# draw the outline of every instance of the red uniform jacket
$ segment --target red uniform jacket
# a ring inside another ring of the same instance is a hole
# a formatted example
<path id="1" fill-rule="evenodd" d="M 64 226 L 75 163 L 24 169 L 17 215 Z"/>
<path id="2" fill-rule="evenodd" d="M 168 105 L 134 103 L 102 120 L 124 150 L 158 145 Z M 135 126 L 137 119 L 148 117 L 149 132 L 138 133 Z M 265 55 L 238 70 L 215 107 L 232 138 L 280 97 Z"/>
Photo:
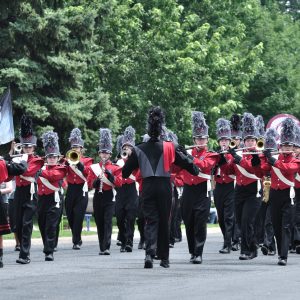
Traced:
<path id="1" fill-rule="evenodd" d="M 215 175 L 214 178 L 215 182 L 221 184 L 225 184 L 230 183 L 234 181 L 234 178 L 232 178 L 236 175 L 230 174 L 231 175 L 226 174 L 222 168 L 219 168 L 220 172 L 220 174 L 219 175 Z M 232 155 L 227 153 L 228 154 L 224 154 L 228 164 L 232 164 L 233 163 L 233 159 Z"/>
<path id="2" fill-rule="evenodd" d="M 197 150 L 199 149 L 195 148 L 192 151 L 192 155 L 194 158 L 193 163 L 200 168 L 200 172 L 205 174 L 210 175 L 211 173 L 212 168 L 216 165 L 219 160 L 219 156 L 214 153 L 209 152 L 205 149 Z M 188 172 L 186 170 L 182 170 L 180 173 L 182 179 L 184 183 L 184 184 L 191 185 L 196 185 L 207 181 L 207 179 L 192 175 Z"/>
<path id="3" fill-rule="evenodd" d="M 295 182 L 295 187 L 296 189 L 300 189 L 300 166 L 296 175 Z M 300 156 L 296 156 L 296 157 L 299 161 L 300 157 Z"/>
<path id="4" fill-rule="evenodd" d="M 281 154 L 279 154 L 278 158 L 274 165 L 274 167 L 279 168 L 283 176 L 287 179 L 292 182 L 295 182 L 295 176 L 300 166 L 300 160 L 296 159 L 292 154 L 287 155 Z M 268 163 L 266 158 L 261 158 L 261 168 L 265 174 L 270 173 L 271 177 L 271 188 L 277 190 L 281 190 L 290 188 L 290 186 L 281 181 L 275 173 L 271 165 Z"/>
<path id="5" fill-rule="evenodd" d="M 2 183 L 8 179 L 8 173 L 5 160 L 0 160 L 0 183 Z"/>
<path id="6" fill-rule="evenodd" d="M 105 169 L 111 172 L 114 177 L 115 177 L 114 184 L 115 187 L 121 187 L 122 185 L 122 168 L 116 165 L 111 163 L 111 161 L 108 161 L 105 165 Z M 98 178 L 97 177 L 91 168 L 91 166 L 89 166 L 88 169 L 88 185 L 90 189 L 92 189 L 94 180 Z M 112 188 L 110 185 L 103 183 L 102 191 L 111 190 Z M 102 169 L 102 162 L 101 162 L 97 164 L 101 165 L 100 166 Z M 104 174 L 105 177 L 108 177 L 106 176 L 108 175 Z"/>
<path id="7" fill-rule="evenodd" d="M 45 170 L 42 170 L 42 171 L 37 181 L 38 187 L 38 195 L 48 195 L 56 192 L 51 189 L 50 189 L 43 184 L 40 178 L 41 177 L 43 177 L 49 181 L 52 185 L 56 187 L 60 187 L 60 183 L 64 178 L 66 176 L 67 170 L 66 166 L 57 165 L 51 166 L 47 165 Z"/>
<path id="8" fill-rule="evenodd" d="M 70 166 L 68 166 L 67 169 L 67 176 L 66 178 L 68 183 L 73 184 L 83 184 L 85 181 L 74 172 Z M 84 169 L 82 173 L 86 179 L 88 175 L 88 168 L 92 163 L 93 165 L 93 159 L 91 158 L 85 157 L 81 157 L 80 160 L 80 162 L 84 164 Z"/>
<path id="9" fill-rule="evenodd" d="M 128 177 L 129 178 L 122 178 L 122 185 L 127 184 L 131 184 L 136 182 L 136 180 L 134 180 Z M 121 159 L 123 158 L 119 159 L 117 163 L 115 164 L 122 168 L 124 165 L 127 159 Z M 136 176 L 139 171 L 139 169 L 137 169 L 132 172 L 132 174 L 136 179 Z"/>
<path id="10" fill-rule="evenodd" d="M 256 179 L 252 179 L 245 176 L 240 172 L 236 164 L 233 161 L 222 166 L 221 165 L 221 169 L 225 174 L 229 175 L 231 174 L 236 175 L 236 181 L 237 185 L 242 186 L 246 186 L 258 180 Z M 239 165 L 245 169 L 248 173 L 255 175 L 259 178 L 262 178 L 264 175 L 263 171 L 259 168 L 255 167 L 252 167 L 251 161 L 252 157 L 251 153 L 246 155 L 243 155 L 242 160 L 241 160 Z"/>
<path id="11" fill-rule="evenodd" d="M 35 177 L 36 173 L 41 169 L 44 164 L 44 159 L 43 159 L 40 157 L 32 154 L 28 156 L 28 162 L 27 160 L 28 165 L 28 169 L 27 170 L 23 175 L 23 176 L 28 177 Z M 31 182 L 21 178 L 20 176 L 17 176 L 15 177 L 16 181 L 16 186 L 20 187 L 21 186 L 27 186 L 31 184 Z"/>

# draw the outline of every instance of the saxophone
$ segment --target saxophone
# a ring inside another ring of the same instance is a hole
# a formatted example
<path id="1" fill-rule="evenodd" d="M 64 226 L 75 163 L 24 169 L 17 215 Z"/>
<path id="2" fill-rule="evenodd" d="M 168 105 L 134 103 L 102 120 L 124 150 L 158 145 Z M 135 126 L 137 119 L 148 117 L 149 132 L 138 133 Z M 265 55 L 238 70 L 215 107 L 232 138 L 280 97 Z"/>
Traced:
<path id="1" fill-rule="evenodd" d="M 106 160 L 102 160 L 102 165 L 101 170 L 102 168 L 102 174 L 98 177 L 100 178 L 100 182 L 99 193 L 103 193 L 103 181 L 102 179 L 104 175 L 105 177 L 105 168 Z"/>
<path id="2" fill-rule="evenodd" d="M 270 177 L 266 177 L 264 178 L 263 187 L 263 202 L 268 203 L 269 199 L 270 191 L 271 184 L 271 180 Z"/>

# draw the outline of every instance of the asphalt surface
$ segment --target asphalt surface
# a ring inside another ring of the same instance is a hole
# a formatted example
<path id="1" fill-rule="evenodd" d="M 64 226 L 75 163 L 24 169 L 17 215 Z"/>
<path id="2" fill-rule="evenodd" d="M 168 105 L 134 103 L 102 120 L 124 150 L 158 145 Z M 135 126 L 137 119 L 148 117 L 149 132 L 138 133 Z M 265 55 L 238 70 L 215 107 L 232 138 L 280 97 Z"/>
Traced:
<path id="1" fill-rule="evenodd" d="M 72 250 L 70 238 L 64 238 L 60 240 L 58 252 L 56 253 L 54 262 L 45 262 L 40 240 L 34 240 L 31 253 L 31 263 L 27 265 L 19 265 L 15 263 L 18 253 L 13 251 L 13 241 L 5 241 L 4 268 L 0 270 L 0 299 L 123 299 L 138 300 L 153 299 L 275 299 L 298 299 L 300 292 L 300 255 L 290 254 L 287 267 L 277 266 L 277 256 L 273 257 L 263 256 L 260 252 L 258 257 L 251 261 L 238 261 L 238 252 L 233 252 L 229 255 L 219 254 L 218 251 L 222 243 L 220 233 L 209 233 L 205 247 L 203 258 L 203 264 L 199 265 L 190 264 L 186 240 L 176 244 L 170 255 L 170 269 L 165 269 L 159 266 L 159 262 L 155 260 L 154 269 L 143 269 L 144 251 L 137 249 L 137 239 L 132 253 L 121 253 L 113 240 L 110 256 L 99 256 L 97 236 L 87 236 L 82 239 L 84 243 L 80 251 Z"/>

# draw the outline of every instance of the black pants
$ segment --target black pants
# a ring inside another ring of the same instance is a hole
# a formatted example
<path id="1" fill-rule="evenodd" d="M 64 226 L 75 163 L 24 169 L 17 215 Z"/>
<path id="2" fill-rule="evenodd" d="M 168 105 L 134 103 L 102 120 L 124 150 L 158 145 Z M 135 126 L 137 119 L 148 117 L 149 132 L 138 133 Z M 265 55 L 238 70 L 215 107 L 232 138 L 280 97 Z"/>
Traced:
<path id="1" fill-rule="evenodd" d="M 170 215 L 172 196 L 170 178 L 166 177 L 148 177 L 143 180 L 143 188 L 142 192 L 143 204 L 143 211 L 145 219 L 145 226 L 144 230 L 146 250 L 146 254 L 154 256 L 155 252 L 160 259 L 169 259 L 169 233 Z"/>
<path id="2" fill-rule="evenodd" d="M 236 218 L 237 224 L 241 230 L 241 254 L 249 255 L 256 250 L 256 240 L 254 232 L 254 228 L 255 220 L 256 216 L 262 202 L 261 198 L 256 197 L 257 191 L 257 181 L 246 186 L 242 186 L 236 185 L 234 195 L 236 211 Z"/>
<path id="3" fill-rule="evenodd" d="M 0 236 L 8 234 L 11 232 L 10 227 L 7 216 L 7 205 L 4 201 L 1 194 L 0 195 Z"/>
<path id="4" fill-rule="evenodd" d="M 178 209 L 180 208 L 178 194 L 176 187 L 174 186 L 172 190 L 172 198 L 171 215 L 170 234 L 170 244 L 174 245 L 175 241 L 175 238 L 179 238 L 176 236 L 178 235 L 177 228 L 177 222 L 176 224 L 177 219 Z"/>
<path id="5" fill-rule="evenodd" d="M 183 219 L 186 229 L 186 234 L 188 243 L 189 253 L 196 256 L 202 256 L 207 234 L 207 222 L 209 215 L 211 201 L 207 196 L 207 181 L 197 185 L 188 186 L 190 185 L 184 185 L 183 193 L 182 198 L 182 215 Z"/>
<path id="6" fill-rule="evenodd" d="M 100 251 L 102 252 L 110 249 L 111 242 L 112 228 L 112 220 L 115 209 L 115 202 L 113 202 L 113 193 L 112 189 L 107 191 L 103 191 L 103 193 L 99 193 L 98 191 L 95 191 L 93 202 L 94 215 L 97 228 L 98 236 Z"/>
<path id="7" fill-rule="evenodd" d="M 272 222 L 276 239 L 277 248 L 278 254 L 282 259 L 287 259 L 288 253 L 291 234 L 291 229 L 293 210 L 290 197 L 290 189 L 278 190 L 270 189 L 270 200 Z"/>
<path id="8" fill-rule="evenodd" d="M 86 210 L 88 203 L 88 192 L 83 193 L 83 184 L 68 184 L 68 188 L 66 193 L 65 204 L 66 213 L 69 225 L 71 229 L 72 233 L 72 240 L 73 244 L 79 244 L 81 241 L 81 235 L 83 224 L 84 217 L 86 212 Z"/>
<path id="9" fill-rule="evenodd" d="M 181 229 L 182 219 L 182 208 L 181 210 L 182 204 L 182 196 L 179 197 L 179 195 L 178 195 L 178 199 L 175 216 L 175 233 L 174 233 L 176 240 L 177 238 L 179 242 L 180 241 L 182 240 L 182 233 Z"/>
<path id="10" fill-rule="evenodd" d="M 61 202 L 57 208 L 57 204 L 55 201 L 55 197 L 54 193 L 52 194 L 39 196 L 38 205 L 38 223 L 39 227 L 42 237 L 44 247 L 43 251 L 46 255 L 48 254 L 52 254 L 57 243 L 57 227 L 60 221 L 61 216 L 61 212 L 63 208 Z"/>
<path id="11" fill-rule="evenodd" d="M 275 241 L 274 232 L 271 216 L 271 210 L 269 202 L 267 204 L 267 208 L 266 212 L 264 228 L 265 228 L 264 236 L 264 240 L 263 244 L 269 248 L 269 250 L 274 251 L 276 251 Z"/>
<path id="12" fill-rule="evenodd" d="M 224 241 L 224 247 L 228 247 L 231 248 L 231 243 L 233 234 L 234 218 L 234 184 L 232 181 L 231 183 L 223 184 L 216 183 L 216 186 L 214 192 L 214 200 L 217 211 L 219 224 L 223 235 Z"/>
<path id="13" fill-rule="evenodd" d="M 11 228 L 11 230 L 14 234 L 16 231 L 16 222 L 15 217 L 14 198 L 10 199 L 9 200 L 8 213 L 10 226 Z"/>
<path id="14" fill-rule="evenodd" d="M 295 203 L 294 208 L 294 220 L 293 225 L 294 223 L 293 232 L 293 242 L 294 246 L 299 246 L 300 244 L 300 188 L 296 189 L 295 190 L 296 196 L 294 200 Z"/>
<path id="15" fill-rule="evenodd" d="M 256 242 L 259 244 L 263 244 L 265 235 L 265 222 L 267 209 L 268 205 L 263 200 L 257 214 L 255 221 L 255 230 Z"/>
<path id="16" fill-rule="evenodd" d="M 119 231 L 119 241 L 121 241 L 122 245 L 129 244 L 132 246 L 133 242 L 134 230 L 135 220 L 137 212 L 138 203 L 138 199 L 136 187 L 135 182 L 130 184 L 125 184 L 117 190 L 116 201 L 116 212 L 117 224 Z"/>
<path id="17" fill-rule="evenodd" d="M 14 217 L 16 224 L 16 233 L 20 243 L 20 249 L 19 258 L 25 258 L 30 256 L 31 240 L 32 233 L 33 227 L 33 218 L 36 212 L 37 206 L 37 201 L 35 195 L 31 201 L 30 185 L 26 185 L 28 186 L 16 187 L 14 198 L 14 209 L 15 217 Z"/>
<path id="18" fill-rule="evenodd" d="M 137 218 L 136 223 L 137 221 L 138 230 L 140 234 L 140 238 L 142 242 L 145 240 L 144 235 L 145 220 L 143 212 L 143 200 L 141 196 L 142 195 L 139 195 L 138 200 L 138 205 Z"/>

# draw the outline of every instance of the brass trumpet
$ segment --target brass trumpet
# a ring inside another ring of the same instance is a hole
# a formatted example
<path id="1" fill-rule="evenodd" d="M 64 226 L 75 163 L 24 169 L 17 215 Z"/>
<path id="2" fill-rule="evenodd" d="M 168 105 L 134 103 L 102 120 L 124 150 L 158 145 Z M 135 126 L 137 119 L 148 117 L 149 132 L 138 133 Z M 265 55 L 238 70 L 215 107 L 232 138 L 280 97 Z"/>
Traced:
<path id="1" fill-rule="evenodd" d="M 22 150 L 22 144 L 20 143 L 18 143 L 14 145 L 14 152 L 20 154 Z"/>
<path id="2" fill-rule="evenodd" d="M 79 163 L 80 161 L 81 154 L 80 153 L 76 151 L 71 149 L 72 150 L 69 150 L 66 154 L 66 158 L 69 164 L 71 165 L 75 165 Z"/>

